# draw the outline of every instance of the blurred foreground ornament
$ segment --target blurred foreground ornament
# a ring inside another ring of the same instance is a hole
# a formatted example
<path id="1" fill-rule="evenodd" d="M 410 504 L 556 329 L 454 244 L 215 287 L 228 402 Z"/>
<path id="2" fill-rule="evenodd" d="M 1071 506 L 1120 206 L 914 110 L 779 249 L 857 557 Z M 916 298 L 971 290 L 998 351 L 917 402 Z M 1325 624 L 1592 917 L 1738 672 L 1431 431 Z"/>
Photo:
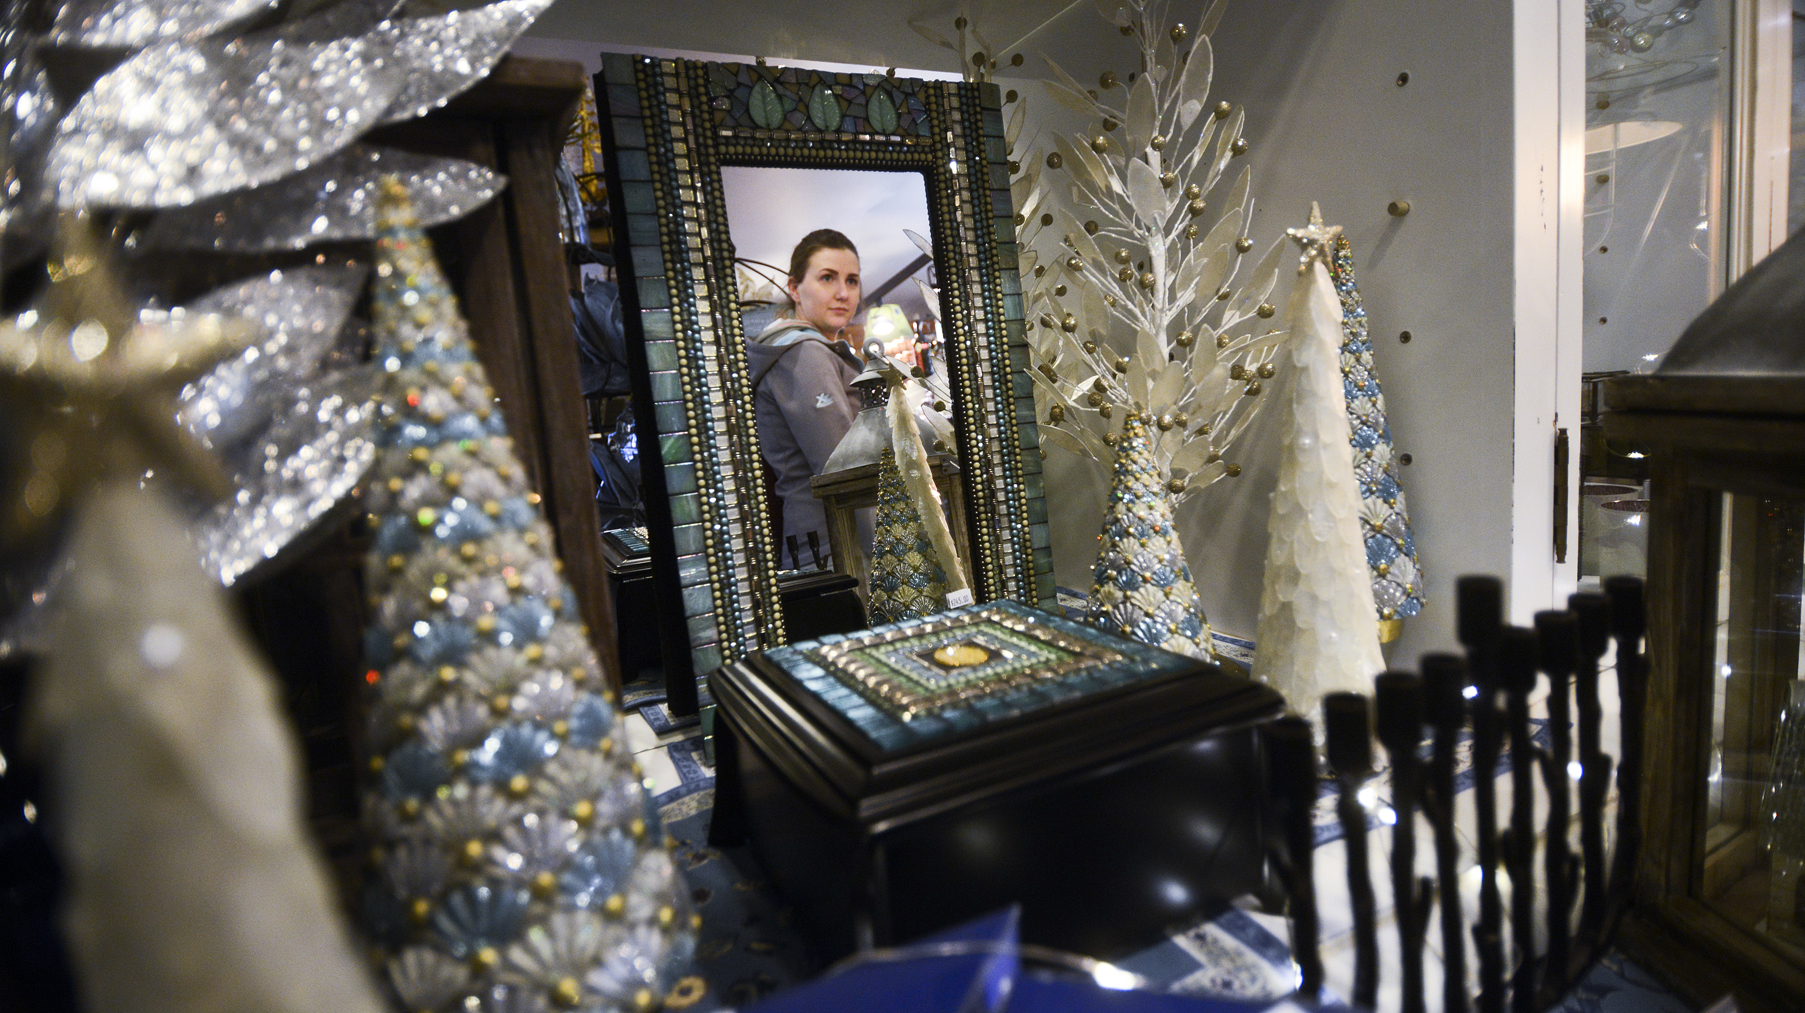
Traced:
<path id="1" fill-rule="evenodd" d="M 458 308 L 398 183 L 387 181 L 381 196 L 375 304 L 378 361 L 387 375 L 380 454 L 368 487 L 375 532 L 365 576 L 375 607 L 365 646 L 375 691 L 367 735 L 373 777 L 364 790 L 364 810 L 376 867 L 362 897 L 363 924 L 381 954 L 398 1009 L 511 1008 L 649 1009 L 667 992 L 693 954 L 695 937 L 683 882 L 671 859 L 651 796 L 623 746 L 601 673 L 552 550 L 552 536 L 513 450 Z"/>
<path id="2" fill-rule="evenodd" d="M 1310 228 L 1289 231 L 1303 252 L 1287 308 L 1289 346 L 1280 357 L 1295 371 L 1289 431 L 1280 444 L 1280 462 L 1269 522 L 1270 540 L 1257 630 L 1254 675 L 1282 692 L 1295 710 L 1314 711 L 1323 693 L 1362 690 L 1384 666 L 1375 624 L 1372 588 L 1360 532 L 1361 500 L 1348 447 L 1349 429 L 1338 351 L 1341 343 L 1340 310 L 1326 267 L 1335 235 L 1316 220 Z"/>
<path id="3" fill-rule="evenodd" d="M 70 571 L 53 600 L 49 641 L 30 712 L 30 733 L 45 762 L 51 827 L 69 883 L 64 923 L 86 1008 L 131 1013 L 170 1010 L 233 1009 L 296 1013 L 376 1013 L 379 1005 L 353 953 L 325 870 L 302 824 L 301 770 L 296 744 L 284 722 L 272 678 L 245 639 L 218 585 L 199 568 L 187 532 L 158 491 L 114 477 L 86 496 L 69 548 Z"/>
<path id="4" fill-rule="evenodd" d="M 1393 456 L 1394 447 L 1369 336 L 1367 316 L 1356 283 L 1351 247 L 1344 235 L 1335 236 L 1328 268 L 1343 314 L 1341 358 L 1355 472 L 1363 504 L 1361 517 L 1366 553 L 1382 640 L 1395 639 L 1402 619 L 1417 615 L 1423 606 L 1422 579 L 1404 494 L 1397 479 Z M 1312 221 L 1320 221 L 1320 211 L 1313 206 Z"/>
<path id="5" fill-rule="evenodd" d="M 1144 419 L 1139 413 L 1127 415 L 1116 441 L 1115 476 L 1099 539 L 1101 546 L 1085 620 L 1094 625 L 1177 653 L 1212 661 L 1211 633 L 1174 525 L 1171 500 L 1152 457 Z"/>
<path id="6" fill-rule="evenodd" d="M 128 1012 L 173 1009 L 333 1010 L 374 1013 L 377 1006 L 352 957 L 325 874 L 302 829 L 299 764 L 267 674 L 244 641 L 218 588 L 197 566 L 192 542 L 147 471 L 213 492 L 224 482 L 218 469 L 175 419 L 174 391 L 234 349 L 241 327 L 211 314 L 129 312 L 84 221 L 67 218 L 51 266 L 55 283 L 39 308 L 0 328 L 0 390 L 23 426 L 29 468 L 10 520 L 15 533 L 33 531 L 74 510 L 74 533 L 51 610 L 42 668 L 33 685 L 27 734 L 45 762 L 54 834 L 70 886 L 64 923 L 87 1007 Z"/>

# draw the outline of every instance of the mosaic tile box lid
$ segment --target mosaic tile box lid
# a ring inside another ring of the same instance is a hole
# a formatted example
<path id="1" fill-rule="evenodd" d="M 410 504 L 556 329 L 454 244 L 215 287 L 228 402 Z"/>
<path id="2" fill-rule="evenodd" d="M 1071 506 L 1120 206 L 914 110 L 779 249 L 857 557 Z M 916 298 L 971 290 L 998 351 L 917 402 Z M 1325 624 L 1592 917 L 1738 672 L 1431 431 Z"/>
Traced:
<path id="1" fill-rule="evenodd" d="M 773 648 L 713 675 L 716 696 L 773 754 L 808 758 L 793 779 L 815 783 L 814 793 L 831 806 L 869 808 L 872 797 L 904 788 L 916 804 L 944 791 L 956 795 L 978 781 L 998 791 L 1019 778 L 1046 775 L 1050 766 L 1077 769 L 1195 735 L 1200 728 L 1226 727 L 1270 716 L 1283 705 L 1274 691 L 1217 667 L 1008 601 L 996 601 L 840 636 Z"/>

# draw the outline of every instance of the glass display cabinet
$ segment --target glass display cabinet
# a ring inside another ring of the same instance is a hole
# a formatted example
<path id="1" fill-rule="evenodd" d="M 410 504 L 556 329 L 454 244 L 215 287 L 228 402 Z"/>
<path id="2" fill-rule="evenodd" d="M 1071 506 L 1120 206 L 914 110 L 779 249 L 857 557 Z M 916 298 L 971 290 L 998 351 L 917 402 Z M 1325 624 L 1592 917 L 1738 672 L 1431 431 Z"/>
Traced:
<path id="1" fill-rule="evenodd" d="M 1615 377 L 1605 382 L 1607 437 L 1647 447 L 1652 478 L 1648 554 L 1650 680 L 1648 694 L 1641 850 L 1631 917 L 1624 927 L 1623 943 L 1703 1003 L 1734 992 L 1744 1010 L 1797 1010 L 1805 1003 L 1805 681 L 1801 681 L 1801 576 L 1805 569 L 1805 240 L 1797 235 L 1731 287 L 1689 327 L 1653 374 Z"/>

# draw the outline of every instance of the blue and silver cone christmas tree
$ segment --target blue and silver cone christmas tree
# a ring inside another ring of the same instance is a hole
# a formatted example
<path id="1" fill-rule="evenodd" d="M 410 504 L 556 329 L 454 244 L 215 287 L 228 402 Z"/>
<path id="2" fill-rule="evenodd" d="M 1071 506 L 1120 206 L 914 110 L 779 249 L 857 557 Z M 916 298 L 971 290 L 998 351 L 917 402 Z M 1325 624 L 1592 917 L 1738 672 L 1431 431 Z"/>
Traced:
<path id="1" fill-rule="evenodd" d="M 379 457 L 366 483 L 375 532 L 365 574 L 375 616 L 366 638 L 374 700 L 369 715 L 370 779 L 363 798 L 372 865 L 361 901 L 363 923 L 383 963 L 380 975 L 399 1008 L 410 1010 L 522 1009 L 645 1010 L 658 1005 L 694 952 L 695 935 L 684 887 L 639 774 L 616 741 L 616 715 L 552 548 L 552 537 L 514 452 L 459 310 L 401 187 L 390 179 L 380 193 L 374 312 L 378 360 L 387 375 Z"/>
<path id="2" fill-rule="evenodd" d="M 1423 578 L 1417 564 L 1415 546 L 1404 495 L 1397 478 L 1393 456 L 1393 442 L 1374 361 L 1363 300 L 1357 288 L 1351 248 L 1345 237 L 1337 237 L 1329 262 L 1330 276 L 1343 308 L 1343 337 L 1341 361 L 1355 470 L 1362 498 L 1362 526 L 1378 621 L 1385 625 L 1417 614 L 1423 606 Z"/>
<path id="3" fill-rule="evenodd" d="M 1210 630 L 1175 528 L 1171 501 L 1151 452 L 1143 415 L 1129 412 L 1117 440 L 1112 490 L 1099 539 L 1101 547 L 1084 621 L 1167 650 L 1205 660 L 1214 659 Z"/>

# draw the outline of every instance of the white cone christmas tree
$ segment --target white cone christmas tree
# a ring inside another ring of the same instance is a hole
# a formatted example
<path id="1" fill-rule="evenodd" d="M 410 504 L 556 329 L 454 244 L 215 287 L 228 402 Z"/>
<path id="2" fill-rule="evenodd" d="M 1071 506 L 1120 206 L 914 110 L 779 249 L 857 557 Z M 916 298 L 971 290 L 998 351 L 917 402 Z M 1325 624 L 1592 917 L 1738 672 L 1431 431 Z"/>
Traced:
<path id="1" fill-rule="evenodd" d="M 637 770 L 614 739 L 615 716 L 540 515 L 450 291 L 399 187 L 390 180 L 382 191 L 374 305 L 378 358 L 389 375 L 383 442 L 368 488 L 377 529 L 366 575 L 377 618 L 366 641 L 370 664 L 379 673 L 368 734 L 375 777 L 364 795 L 376 866 L 363 899 L 364 923 L 385 958 L 385 974 L 401 1007 L 411 1011 L 473 1008 L 627 1010 L 657 1006 L 693 953 L 694 933 L 682 883 Z"/>
<path id="2" fill-rule="evenodd" d="M 1200 659 L 1213 660 L 1210 630 L 1174 525 L 1171 502 L 1150 449 L 1145 420 L 1139 413 L 1130 413 L 1116 438 L 1114 483 L 1099 539 L 1101 547 L 1085 621 L 1149 644 Z"/>
<path id="3" fill-rule="evenodd" d="M 1350 432 L 1340 364 L 1341 312 L 1326 266 L 1338 228 L 1324 228 L 1316 218 L 1308 228 L 1288 230 L 1304 251 L 1287 309 L 1288 357 L 1293 380 L 1290 432 L 1281 444 L 1280 466 L 1269 519 L 1270 538 L 1256 638 L 1254 675 L 1280 691 L 1298 712 L 1312 713 L 1323 693 L 1341 690 L 1363 691 L 1383 668 L 1371 586 L 1360 525 L 1362 501 L 1348 448 Z"/>

